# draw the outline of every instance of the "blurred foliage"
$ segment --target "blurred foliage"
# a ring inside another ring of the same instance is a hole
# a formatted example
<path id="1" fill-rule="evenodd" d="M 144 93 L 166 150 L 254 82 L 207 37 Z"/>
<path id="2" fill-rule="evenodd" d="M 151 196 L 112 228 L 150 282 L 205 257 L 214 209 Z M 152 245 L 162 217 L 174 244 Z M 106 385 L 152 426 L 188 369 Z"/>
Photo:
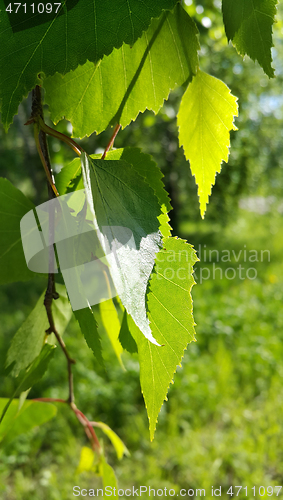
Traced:
<path id="1" fill-rule="evenodd" d="M 197 23 L 200 32 L 201 54 L 201 68 L 222 79 L 239 99 L 240 113 L 237 121 L 238 131 L 233 133 L 229 163 L 223 166 L 213 189 L 205 220 L 201 222 L 195 184 L 182 151 L 177 145 L 176 116 L 182 90 L 174 92 L 157 117 L 147 111 L 117 136 L 115 147 L 137 146 L 153 156 L 165 175 L 164 181 L 175 209 L 170 213 L 174 234 L 181 233 L 199 252 L 202 261 L 196 265 L 196 279 L 199 284 L 193 289 L 194 313 L 197 324 L 197 342 L 190 345 L 169 392 L 169 401 L 162 407 L 154 443 L 149 443 L 148 424 L 139 384 L 139 369 L 136 355 L 122 354 L 127 371 L 123 372 L 111 352 L 106 335 L 102 337 L 106 354 L 106 376 L 101 372 L 81 335 L 74 318 L 65 336 L 70 353 L 78 359 L 74 371 L 77 404 L 89 418 L 105 422 L 122 438 L 132 455 L 118 463 L 111 445 L 103 438 L 110 462 L 117 472 L 120 487 L 147 485 L 152 487 L 193 488 L 207 488 L 208 499 L 211 485 L 231 486 L 280 485 L 283 479 L 283 446 L 282 429 L 283 392 L 282 379 L 283 333 L 282 284 L 283 272 L 282 255 L 283 249 L 282 228 L 283 134 L 282 81 L 283 75 L 282 16 L 278 16 L 275 32 L 275 48 L 273 52 L 277 78 L 270 81 L 258 66 L 248 59 L 242 60 L 231 45 L 227 45 L 221 22 L 220 1 L 199 0 L 198 5 L 186 0 L 186 7 Z M 82 428 L 64 405 L 58 405 L 58 416 L 43 427 L 22 435 L 0 450 L 0 491 L 2 500 L 58 500 L 70 498 L 73 485 L 80 484 L 84 487 L 100 487 L 100 483 L 89 474 L 74 476 L 79 460 L 81 447 L 87 443 Z M 0 175 L 5 176 L 37 204 L 45 201 L 47 195 L 45 177 L 36 153 L 31 127 L 23 125 L 29 117 L 30 103 L 30 98 L 21 107 L 8 136 L 0 128 Z M 5 376 L 4 361 L 10 340 L 37 301 L 45 286 L 45 279 L 0 287 L 1 330 L 0 343 L 0 392 L 2 397 L 9 397 L 15 387 L 13 379 Z M 67 389 L 66 365 L 58 349 L 44 379 L 33 388 L 28 397 L 66 397 Z M 50 138 L 49 145 L 55 172 L 73 158 L 73 153 L 55 139 Z M 99 135 L 80 142 L 88 153 L 101 153 L 111 135 L 111 130 Z M 228 262 L 219 261 L 215 252 L 212 259 L 205 258 L 204 250 L 209 250 L 242 252 L 238 262 L 233 258 Z M 256 262 L 244 261 L 244 250 L 266 250 L 270 251 L 270 263 L 266 254 Z M 241 280 L 237 271 L 239 266 L 256 268 L 257 278 Z M 212 276 L 214 265 L 223 271 L 215 271 L 216 279 L 200 279 L 201 268 L 208 268 L 202 276 Z M 56 126 L 59 131 L 70 133 L 70 126 L 64 121 Z M 224 277 L 228 268 L 234 269 L 236 274 L 233 280 Z M 255 205 L 256 197 L 263 204 L 262 211 Z"/>

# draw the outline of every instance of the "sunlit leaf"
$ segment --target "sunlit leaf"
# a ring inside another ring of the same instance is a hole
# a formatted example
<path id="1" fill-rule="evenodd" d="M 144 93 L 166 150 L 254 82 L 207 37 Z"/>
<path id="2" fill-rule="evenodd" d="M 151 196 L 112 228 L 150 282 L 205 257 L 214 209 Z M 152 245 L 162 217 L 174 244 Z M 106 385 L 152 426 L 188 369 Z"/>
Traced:
<path id="1" fill-rule="evenodd" d="M 63 195 L 69 192 L 73 191 L 77 189 L 83 189 L 83 184 L 81 174 L 81 168 L 80 159 L 76 158 L 67 165 L 63 167 L 61 171 L 56 175 L 56 187 L 60 195 Z"/>
<path id="2" fill-rule="evenodd" d="M 117 491 L 117 481 L 113 468 L 107 463 L 104 455 L 101 455 L 99 466 L 99 472 L 102 479 L 104 490 L 107 486 L 111 488 L 113 492 L 115 487 Z"/>
<path id="3" fill-rule="evenodd" d="M 234 122 L 234 117 L 238 115 L 237 98 L 231 95 L 229 88 L 220 80 L 199 70 L 182 98 L 178 115 L 179 139 L 180 146 L 183 146 L 186 158 L 190 161 L 191 172 L 195 177 L 198 188 L 201 215 L 204 217 L 211 189 L 215 182 L 216 173 L 220 173 L 222 161 L 228 162 L 230 139 L 230 130 L 235 129 Z"/>
<path id="4" fill-rule="evenodd" d="M 111 298 L 109 300 L 101 302 L 99 305 L 100 318 L 101 318 L 103 326 L 109 338 L 114 351 L 119 361 L 119 362 L 123 369 L 124 367 L 121 357 L 123 350 L 118 338 L 120 329 L 120 324 L 118 316 L 117 311 Z"/>
<path id="5" fill-rule="evenodd" d="M 106 156 L 106 160 L 124 160 L 131 165 L 137 171 L 152 188 L 159 201 L 162 213 L 158 218 L 160 224 L 159 229 L 164 237 L 170 236 L 171 231 L 168 214 L 172 209 L 169 197 L 162 180 L 164 176 L 159 168 L 150 155 L 144 153 L 138 148 L 129 148 L 121 148 L 109 151 Z M 81 173 L 81 164 L 80 159 L 76 158 L 62 169 L 56 178 L 56 185 L 60 193 L 63 194 L 84 188 Z M 90 155 L 94 159 L 100 159 L 102 155 Z"/>
<path id="6" fill-rule="evenodd" d="M 81 450 L 80 461 L 76 471 L 77 474 L 94 470 L 93 461 L 94 463 L 95 454 L 93 450 L 91 448 L 84 446 Z"/>
<path id="7" fill-rule="evenodd" d="M 149 420 L 151 440 L 153 439 L 158 415 L 161 407 L 166 397 L 170 383 L 172 383 L 174 374 L 181 361 L 188 343 L 195 340 L 194 320 L 192 313 L 192 306 L 191 289 L 194 283 L 192 266 L 196 262 L 197 258 L 193 247 L 182 240 L 175 238 L 165 238 L 164 247 L 157 256 L 156 263 L 149 284 L 147 299 L 148 316 L 153 335 L 161 345 L 157 346 L 149 342 L 142 334 L 129 317 L 129 325 L 138 347 L 141 387 L 147 410 Z"/>
<path id="8" fill-rule="evenodd" d="M 45 98 L 50 107 L 52 120 L 55 124 L 64 117 L 71 121 L 73 128 L 73 136 L 78 137 L 89 135 L 95 131 L 99 133 L 109 125 L 119 123 L 124 127 L 137 117 L 138 113 L 150 109 L 157 113 L 172 89 L 181 85 L 196 73 L 198 65 L 198 58 L 197 53 L 199 46 L 197 35 L 197 29 L 194 23 L 179 3 L 173 13 L 165 13 L 162 18 L 153 20 L 151 26 L 133 46 L 124 44 L 119 50 L 114 50 L 109 57 L 105 57 L 97 66 L 90 62 L 63 76 L 59 73 L 45 80 L 43 85 L 46 90 Z"/>
<path id="9" fill-rule="evenodd" d="M 109 426 L 102 422 L 95 422 L 95 427 L 99 427 L 105 433 L 112 443 L 115 449 L 118 459 L 120 460 L 122 459 L 124 454 L 129 456 L 129 452 L 128 450 L 121 439 L 119 437 Z"/>
<path id="10" fill-rule="evenodd" d="M 17 111 L 18 105 L 31 89 L 40 82 L 38 77 L 40 73 L 46 76 L 53 74 L 57 71 L 63 74 L 75 69 L 80 64 L 84 64 L 87 59 L 93 62 L 97 62 L 106 54 L 110 54 L 114 47 L 120 47 L 124 42 L 131 45 L 141 36 L 142 32 L 148 28 L 152 18 L 158 18 L 164 10 L 173 8 L 178 0 L 142 0 L 120 0 L 118 8 L 116 0 L 104 0 L 98 2 L 94 0 L 67 0 L 66 5 L 62 4 L 57 14 L 53 11 L 49 15 L 46 11 L 39 13 L 39 3 L 27 4 L 26 12 L 22 5 L 16 14 L 16 6 L 10 16 L 5 9 L 7 2 L 0 0 L 1 21 L 0 28 L 0 62 L 1 66 L 0 81 L 0 100 L 2 100 L 2 120 L 7 128 L 12 121 L 13 116 Z M 56 3 L 52 6 L 55 10 Z"/>

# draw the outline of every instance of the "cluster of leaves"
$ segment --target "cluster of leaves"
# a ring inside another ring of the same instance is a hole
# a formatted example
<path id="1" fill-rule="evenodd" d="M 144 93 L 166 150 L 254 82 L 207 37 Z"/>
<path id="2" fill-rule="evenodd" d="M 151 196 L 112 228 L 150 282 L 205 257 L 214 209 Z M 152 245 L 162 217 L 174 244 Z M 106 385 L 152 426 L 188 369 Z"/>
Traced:
<path id="1" fill-rule="evenodd" d="M 7 2 L 0 0 L 1 21 L 0 30 L 0 91 L 2 122 L 7 131 L 23 97 L 38 84 L 43 88 L 52 120 L 55 125 L 64 117 L 72 123 L 74 136 L 82 138 L 117 124 L 125 127 L 147 108 L 157 113 L 170 92 L 177 87 L 185 88 L 178 115 L 179 140 L 197 183 L 202 218 L 205 212 L 212 186 L 223 161 L 227 161 L 229 152 L 229 131 L 235 129 L 234 119 L 237 114 L 237 100 L 223 82 L 200 70 L 198 57 L 199 45 L 197 26 L 178 0 L 121 1 L 119 11 L 115 7 L 115 0 L 63 2 L 57 14 L 32 15 L 20 11 L 16 14 L 7 9 Z M 109 262 L 109 271 L 120 300 L 100 302 L 97 318 L 90 306 L 74 312 L 83 334 L 99 363 L 103 364 L 97 320 L 103 325 L 120 362 L 122 349 L 139 353 L 141 386 L 149 417 L 151 439 L 154 434 L 157 418 L 176 369 L 180 364 L 187 344 L 195 339 L 190 292 L 193 284 L 192 268 L 197 258 L 192 246 L 180 239 L 172 237 L 167 213 L 171 210 L 170 201 L 163 185 L 160 170 L 150 157 L 136 148 L 124 148 L 108 152 L 105 159 L 84 153 L 61 171 L 55 180 L 60 196 L 85 188 L 92 225 L 99 236 L 99 242 L 105 254 L 111 243 L 105 227 L 123 226 L 132 232 L 135 242 L 135 249 L 123 244 L 119 254 L 119 269 Z M 223 18 L 226 34 L 241 55 L 248 55 L 259 63 L 270 78 L 274 72 L 271 65 L 272 29 L 275 14 L 276 0 L 223 0 Z M 7 365 L 20 380 L 18 389 L 11 399 L 30 388 L 44 372 L 54 352 L 54 339 L 45 337 L 46 322 L 42 296 L 35 309 L 14 337 L 7 359 Z M 21 192 L 5 179 L 0 179 L 0 259 L 1 263 L 0 284 L 37 277 L 27 268 L 21 242 L 20 221 L 24 215 L 35 207 Z M 63 287 L 57 303 L 59 334 L 64 332 L 72 313 Z M 68 218 L 80 220 L 81 207 Z M 118 312 L 124 313 L 121 325 Z M 90 250 L 87 255 L 90 262 L 93 252 Z"/>

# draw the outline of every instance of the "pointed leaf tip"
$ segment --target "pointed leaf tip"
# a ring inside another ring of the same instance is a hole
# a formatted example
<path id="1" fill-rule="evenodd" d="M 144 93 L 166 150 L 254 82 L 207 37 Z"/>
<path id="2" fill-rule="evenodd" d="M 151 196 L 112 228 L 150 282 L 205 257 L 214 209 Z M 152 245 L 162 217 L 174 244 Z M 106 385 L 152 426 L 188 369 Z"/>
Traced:
<path id="1" fill-rule="evenodd" d="M 157 256 L 155 267 L 150 280 L 147 295 L 147 302 L 148 316 L 153 335 L 162 346 L 158 347 L 149 342 L 142 334 L 130 317 L 128 324 L 131 332 L 137 344 L 141 370 L 140 374 L 141 386 L 149 419 L 150 435 L 151 441 L 154 436 L 158 415 L 163 403 L 167 398 L 167 393 L 177 367 L 181 361 L 188 343 L 194 340 L 195 336 L 194 323 L 192 312 L 192 300 L 190 292 L 194 282 L 192 275 L 192 267 L 197 260 L 195 251 L 192 246 L 183 240 L 170 237 L 164 240 L 164 248 Z"/>
<path id="2" fill-rule="evenodd" d="M 238 114 L 237 98 L 231 94 L 230 89 L 220 80 L 199 70 L 184 94 L 181 103 L 177 119 L 179 130 L 179 144 L 183 147 L 186 158 L 190 161 L 191 171 L 198 185 L 198 191 L 201 215 L 203 219 L 216 175 L 221 169 L 222 161 L 228 162 L 230 142 L 230 130 L 234 130 L 234 119 Z"/>
<path id="3" fill-rule="evenodd" d="M 247 54 L 253 61 L 257 61 L 270 78 L 274 77 L 274 70 L 271 65 L 272 59 L 271 48 L 273 47 L 272 34 L 272 28 L 275 21 L 276 9 L 277 0 L 222 0 L 222 6 L 223 18 L 227 39 L 232 41 L 238 52 L 243 56 Z"/>

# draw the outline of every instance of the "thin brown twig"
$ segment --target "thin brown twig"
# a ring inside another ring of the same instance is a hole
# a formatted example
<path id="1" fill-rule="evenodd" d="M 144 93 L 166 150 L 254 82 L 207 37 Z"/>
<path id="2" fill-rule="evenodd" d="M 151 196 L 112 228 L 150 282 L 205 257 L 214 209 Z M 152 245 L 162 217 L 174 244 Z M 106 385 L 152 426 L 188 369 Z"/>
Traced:
<path id="1" fill-rule="evenodd" d="M 47 334 L 55 333 L 54 334 L 66 358 L 68 371 L 69 396 L 67 401 L 70 403 L 74 402 L 73 376 L 72 369 L 72 364 L 75 364 L 75 360 L 71 358 L 68 352 L 65 344 L 62 338 L 55 327 L 53 314 L 52 311 L 52 300 L 59 297 L 55 289 L 55 279 L 53 273 L 49 273 L 48 278 L 48 284 L 44 300 L 44 304 L 46 311 L 49 323 L 49 327 L 46 331 Z"/>
<path id="2" fill-rule="evenodd" d="M 44 300 L 44 304 L 49 322 L 49 327 L 46 331 L 47 334 L 55 333 L 54 334 L 66 358 L 68 370 L 69 396 L 67 401 L 70 403 L 74 403 L 72 364 L 76 363 L 69 355 L 64 342 L 62 339 L 55 326 L 52 310 L 52 301 L 60 296 L 56 293 L 54 271 L 55 258 L 53 245 L 54 237 L 54 212 L 52 211 L 49 218 L 49 238 L 50 242 L 48 283 Z M 48 171 L 48 192 L 50 200 L 55 199 L 58 193 L 55 184 L 51 164 L 46 135 L 46 131 L 44 130 L 44 120 L 41 95 L 41 88 L 37 85 L 32 93 L 32 110 L 29 122 L 34 122 L 37 133 L 37 144 L 39 152 L 45 171 Z"/>
<path id="3" fill-rule="evenodd" d="M 70 406 L 72 410 L 73 410 L 77 417 L 80 422 L 84 427 L 86 434 L 92 443 L 92 446 L 94 450 L 99 452 L 101 451 L 101 447 L 95 432 L 91 423 L 83 413 L 78 409 L 74 403 L 71 403 Z"/>
<path id="4" fill-rule="evenodd" d="M 72 365 L 76 362 L 70 356 L 64 342 L 56 328 L 52 311 L 52 302 L 60 296 L 56 293 L 54 272 L 55 256 L 53 249 L 53 244 L 50 245 L 48 282 L 44 300 L 44 304 L 49 322 L 49 327 L 46 331 L 47 334 L 55 333 L 54 334 L 66 358 L 68 369 L 69 395 L 68 399 L 64 400 L 60 398 L 36 398 L 32 401 L 43 402 L 54 402 L 67 403 L 83 426 L 86 434 L 92 445 L 94 451 L 101 452 L 101 447 L 95 432 L 90 422 L 84 414 L 77 407 L 74 402 L 73 378 L 72 369 Z M 58 132 L 54 131 L 44 123 L 43 111 L 41 97 L 41 89 L 37 85 L 32 94 L 32 110 L 31 117 L 27 124 L 34 122 L 37 129 L 35 134 L 39 153 L 48 179 L 48 187 L 49 199 L 54 199 L 58 194 L 53 177 L 47 142 L 46 132 L 68 143 L 80 155 L 84 150 L 71 139 Z M 54 242 L 54 212 L 51 211 L 49 219 L 49 235 L 50 243 Z"/>
<path id="5" fill-rule="evenodd" d="M 70 402 L 70 401 L 59 398 L 33 398 L 32 401 L 38 402 L 51 403 L 58 402 L 63 403 L 67 403 L 75 414 L 77 418 L 84 428 L 86 434 L 92 445 L 93 450 L 99 453 L 101 452 L 101 447 L 98 439 L 93 427 L 97 422 L 90 422 L 81 410 L 78 409 L 74 402 Z"/>
<path id="6" fill-rule="evenodd" d="M 43 112 L 41 96 L 41 88 L 37 85 L 32 92 L 32 105 L 31 116 L 26 124 L 34 123 L 34 135 L 37 149 L 43 166 L 50 186 L 54 195 L 58 196 L 59 194 L 56 188 L 52 171 L 51 164 L 49 158 L 48 147 L 46 137 L 46 135 L 41 132 L 38 124 L 39 120 L 43 120 Z"/>
<path id="7" fill-rule="evenodd" d="M 101 159 L 105 159 L 105 157 L 107 153 L 113 145 L 116 137 L 121 127 L 121 125 L 119 124 L 117 124 L 114 129 L 113 133 L 109 142 L 105 149 L 105 150 L 101 158 Z"/>
<path id="8" fill-rule="evenodd" d="M 56 196 L 59 196 L 59 194 L 54 183 L 54 181 L 45 160 L 45 156 L 43 153 L 39 139 L 39 133 L 37 125 L 35 124 L 34 132 L 34 136 L 37 149 L 38 152 L 43 166 L 49 183 L 53 191 Z"/>

